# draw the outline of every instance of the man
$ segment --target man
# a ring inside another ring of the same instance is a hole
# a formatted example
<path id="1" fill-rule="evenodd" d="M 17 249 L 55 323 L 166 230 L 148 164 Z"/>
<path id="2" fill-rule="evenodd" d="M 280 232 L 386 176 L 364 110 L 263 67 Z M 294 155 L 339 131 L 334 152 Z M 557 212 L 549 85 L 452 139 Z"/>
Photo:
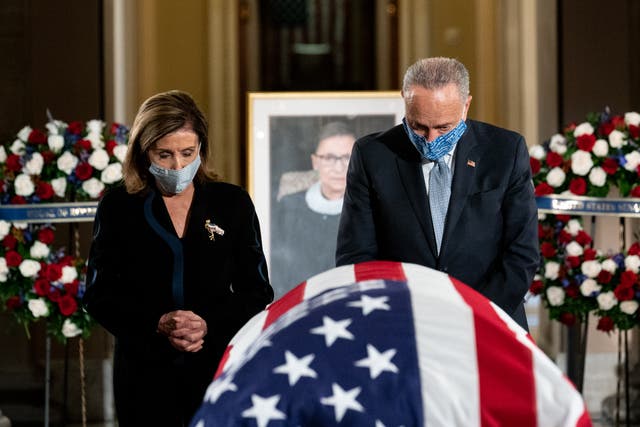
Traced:
<path id="1" fill-rule="evenodd" d="M 415 263 L 440 270 L 473 287 L 505 310 L 523 327 L 527 328 L 523 299 L 538 265 L 537 211 L 531 180 L 528 152 L 523 136 L 488 124 L 466 119 L 470 104 L 468 71 L 461 62 L 448 58 L 428 58 L 416 62 L 405 73 L 402 92 L 405 103 L 405 117 L 402 124 L 381 133 L 366 136 L 356 141 L 349 166 L 346 191 L 337 242 L 336 263 L 342 265 L 371 260 L 389 260 Z"/>
<path id="2" fill-rule="evenodd" d="M 276 207 L 271 243 L 272 250 L 270 276 L 277 297 L 281 296 L 296 285 L 314 275 L 334 267 L 334 258 L 336 247 L 336 238 L 346 183 L 346 175 L 350 154 L 356 138 L 353 131 L 343 122 L 331 122 L 323 126 L 318 137 L 318 143 L 314 153 L 309 157 L 319 180 L 306 190 L 284 196 Z"/>

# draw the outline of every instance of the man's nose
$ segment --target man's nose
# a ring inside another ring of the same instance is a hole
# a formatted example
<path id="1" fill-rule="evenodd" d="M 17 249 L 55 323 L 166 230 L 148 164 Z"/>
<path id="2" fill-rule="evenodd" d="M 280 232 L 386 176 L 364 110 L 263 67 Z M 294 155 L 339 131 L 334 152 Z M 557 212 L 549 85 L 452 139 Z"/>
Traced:
<path id="1" fill-rule="evenodd" d="M 425 136 L 427 140 L 427 142 L 431 142 L 436 139 L 439 135 L 438 131 L 436 130 L 429 129 Z"/>

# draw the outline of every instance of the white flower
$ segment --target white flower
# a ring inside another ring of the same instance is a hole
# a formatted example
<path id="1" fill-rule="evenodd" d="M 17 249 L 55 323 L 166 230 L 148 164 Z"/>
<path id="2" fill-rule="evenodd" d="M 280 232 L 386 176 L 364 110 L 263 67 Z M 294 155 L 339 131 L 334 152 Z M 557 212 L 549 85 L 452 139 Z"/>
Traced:
<path id="1" fill-rule="evenodd" d="M 573 236 L 577 236 L 579 232 L 583 230 L 581 223 L 578 220 L 574 219 L 570 219 L 564 229 L 571 235 Z"/>
<path id="2" fill-rule="evenodd" d="M 640 114 L 636 112 L 627 112 L 624 117 L 625 122 L 627 125 L 640 126 Z"/>
<path id="3" fill-rule="evenodd" d="M 627 162 L 624 166 L 625 169 L 631 171 L 635 171 L 640 163 L 640 152 L 636 151 L 633 151 L 625 155 L 625 159 Z"/>
<path id="4" fill-rule="evenodd" d="M 119 181 L 122 177 L 122 163 L 113 163 L 108 166 L 102 171 L 100 180 L 106 184 L 111 184 Z"/>
<path id="5" fill-rule="evenodd" d="M 0 282 L 6 282 L 8 277 L 9 270 L 6 263 L 6 259 L 4 257 L 0 257 Z"/>
<path id="6" fill-rule="evenodd" d="M 565 298 L 565 294 L 564 290 L 560 287 L 556 286 L 551 286 L 546 290 L 547 299 L 550 305 L 555 306 L 559 306 L 563 304 Z"/>
<path id="7" fill-rule="evenodd" d="M 65 174 L 70 175 L 78 164 L 79 160 L 76 156 L 72 154 L 68 151 L 66 151 L 58 158 L 57 163 L 58 169 L 63 171 Z"/>
<path id="8" fill-rule="evenodd" d="M 5 150 L 4 146 L 0 146 L 0 163 L 2 163 L 6 162 L 7 156 L 6 150 Z"/>
<path id="9" fill-rule="evenodd" d="M 102 148 L 105 146 L 104 142 L 103 142 L 101 134 L 93 133 L 89 133 L 84 139 L 88 140 L 91 142 L 91 146 L 93 149 L 97 149 Z"/>
<path id="10" fill-rule="evenodd" d="M 128 147 L 126 144 L 119 144 L 114 147 L 113 152 L 114 156 L 123 164 L 127 153 Z"/>
<path id="11" fill-rule="evenodd" d="M 2 220 L 0 220 L 0 240 L 4 239 L 4 237 L 6 237 L 10 231 L 11 225 L 9 222 Z"/>
<path id="12" fill-rule="evenodd" d="M 612 148 L 621 148 L 622 146 L 627 144 L 624 133 L 618 130 L 613 130 L 609 135 L 609 142 Z"/>
<path id="13" fill-rule="evenodd" d="M 25 229 L 28 227 L 28 223 L 26 222 L 13 222 L 13 226 L 18 229 L 24 230 Z"/>
<path id="14" fill-rule="evenodd" d="M 49 310 L 44 299 L 42 297 L 37 299 L 32 299 L 28 301 L 28 307 L 34 317 L 38 318 L 39 317 L 45 317 L 49 315 Z"/>
<path id="15" fill-rule="evenodd" d="M 600 272 L 602 268 L 601 264 L 596 260 L 590 260 L 582 263 L 581 268 L 582 273 L 588 277 L 593 278 L 597 277 Z"/>
<path id="16" fill-rule="evenodd" d="M 66 178 L 62 177 L 58 178 L 56 178 L 51 181 L 51 184 L 55 194 L 59 197 L 64 197 L 65 195 L 67 182 Z"/>
<path id="17" fill-rule="evenodd" d="M 49 247 L 45 244 L 42 242 L 36 239 L 30 249 L 30 254 L 32 258 L 40 259 L 45 258 L 49 255 L 50 251 Z"/>
<path id="18" fill-rule="evenodd" d="M 97 198 L 104 189 L 105 185 L 101 181 L 94 177 L 82 183 L 82 189 L 92 198 Z"/>
<path id="19" fill-rule="evenodd" d="M 89 140 L 93 149 L 103 148 L 104 144 L 103 140 L 102 133 L 104 127 L 104 123 L 100 120 L 90 120 L 87 124 L 86 128 L 88 133 L 85 139 Z"/>
<path id="20" fill-rule="evenodd" d="M 109 156 L 106 150 L 102 149 L 103 148 L 98 148 L 93 151 L 88 160 L 88 163 L 96 169 L 100 171 L 104 170 L 108 166 L 109 162 Z"/>
<path id="21" fill-rule="evenodd" d="M 595 143 L 592 151 L 594 155 L 601 158 L 607 156 L 608 152 L 609 144 L 606 140 L 602 139 L 598 139 Z"/>
<path id="22" fill-rule="evenodd" d="M 104 122 L 100 120 L 91 120 L 87 122 L 86 127 L 87 133 L 92 133 L 101 134 L 103 130 L 104 126 Z"/>
<path id="23" fill-rule="evenodd" d="M 9 148 L 12 154 L 21 155 L 25 152 L 25 149 L 26 145 L 20 139 L 16 139 Z"/>
<path id="24" fill-rule="evenodd" d="M 22 196 L 29 196 L 33 194 L 35 190 L 35 187 L 32 180 L 30 176 L 25 174 L 21 174 L 16 177 L 14 183 L 15 191 L 17 195 Z"/>
<path id="25" fill-rule="evenodd" d="M 554 280 L 558 278 L 558 274 L 560 269 L 560 264 L 554 261 L 550 261 L 545 264 L 545 270 L 544 274 L 545 278 L 552 280 Z"/>
<path id="26" fill-rule="evenodd" d="M 62 269 L 62 275 L 59 281 L 64 284 L 73 282 L 78 277 L 77 270 L 75 267 L 71 266 L 64 266 Z"/>
<path id="27" fill-rule="evenodd" d="M 61 330 L 63 335 L 67 338 L 71 338 L 79 335 L 83 332 L 82 331 L 79 327 L 68 318 L 64 320 L 64 322 Z"/>
<path id="28" fill-rule="evenodd" d="M 17 135 L 19 139 L 20 139 L 23 141 L 27 141 L 32 129 L 30 126 L 25 126 L 19 131 Z"/>
<path id="29" fill-rule="evenodd" d="M 540 160 L 541 160 L 545 157 L 546 153 L 545 152 L 544 147 L 538 144 L 531 147 L 529 151 L 530 157 Z"/>
<path id="30" fill-rule="evenodd" d="M 44 164 L 44 158 L 39 152 L 35 152 L 31 154 L 31 158 L 27 161 L 22 170 L 25 174 L 32 175 L 40 175 Z"/>
<path id="31" fill-rule="evenodd" d="M 609 291 L 605 292 L 599 294 L 596 298 L 600 309 L 605 311 L 609 310 L 615 306 L 618 302 L 613 292 Z"/>
<path id="32" fill-rule="evenodd" d="M 566 176 L 565 172 L 559 167 L 555 167 L 548 172 L 547 177 L 547 181 L 550 186 L 555 187 L 559 187 L 564 183 Z"/>
<path id="33" fill-rule="evenodd" d="M 592 125 L 588 122 L 583 122 L 575 128 L 574 133 L 574 137 L 578 137 L 582 135 L 588 134 L 592 134 L 594 133 L 594 129 Z"/>
<path id="34" fill-rule="evenodd" d="M 542 212 L 538 211 L 538 220 L 541 221 L 546 219 L 546 214 Z"/>
<path id="35" fill-rule="evenodd" d="M 580 286 L 580 290 L 583 295 L 588 297 L 592 295 L 592 293 L 597 292 L 601 290 L 601 287 L 595 280 L 591 279 L 587 279 L 583 281 L 583 282 Z"/>
<path id="36" fill-rule="evenodd" d="M 626 269 L 632 271 L 637 274 L 639 272 L 640 268 L 640 257 L 637 255 L 630 255 L 625 258 L 624 263 Z"/>
<path id="37" fill-rule="evenodd" d="M 580 244 L 575 241 L 571 241 L 566 247 L 566 253 L 570 256 L 579 256 L 583 254 L 584 252 L 583 248 Z"/>
<path id="38" fill-rule="evenodd" d="M 48 138 L 48 145 L 52 152 L 56 153 L 60 152 L 64 145 L 64 140 L 63 136 L 59 135 L 49 135 Z"/>
<path id="39" fill-rule="evenodd" d="M 585 176 L 593 166 L 591 154 L 582 150 L 578 150 L 571 155 L 571 169 L 576 175 Z"/>
<path id="40" fill-rule="evenodd" d="M 612 274 L 614 274 L 616 271 L 618 267 L 616 263 L 616 262 L 611 259 L 607 259 L 603 261 L 601 265 L 603 270 L 604 270 Z"/>
<path id="41" fill-rule="evenodd" d="M 592 168 L 589 174 L 589 181 L 595 186 L 601 187 L 605 185 L 606 181 L 607 174 L 606 173 L 601 167 L 597 166 L 597 167 Z"/>
<path id="42" fill-rule="evenodd" d="M 19 270 L 23 277 L 33 277 L 40 271 L 41 267 L 40 262 L 31 259 L 23 260 L 19 266 Z"/>
<path id="43" fill-rule="evenodd" d="M 634 300 L 628 300 L 620 303 L 620 310 L 624 313 L 629 315 L 633 315 L 637 310 L 639 306 L 638 302 Z"/>
<path id="44" fill-rule="evenodd" d="M 567 150 L 567 145 L 566 138 L 560 134 L 556 134 L 551 137 L 549 147 L 550 150 L 562 156 Z"/>

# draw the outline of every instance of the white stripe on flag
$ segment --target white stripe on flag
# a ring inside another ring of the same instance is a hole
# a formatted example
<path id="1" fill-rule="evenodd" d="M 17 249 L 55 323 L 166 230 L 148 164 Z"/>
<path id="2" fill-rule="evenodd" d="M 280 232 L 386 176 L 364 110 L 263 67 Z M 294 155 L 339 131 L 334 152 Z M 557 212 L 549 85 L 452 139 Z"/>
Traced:
<path id="1" fill-rule="evenodd" d="M 319 274 L 307 280 L 303 300 L 309 299 L 319 294 L 328 290 L 352 284 L 356 282 L 355 274 L 353 265 L 345 265 Z"/>

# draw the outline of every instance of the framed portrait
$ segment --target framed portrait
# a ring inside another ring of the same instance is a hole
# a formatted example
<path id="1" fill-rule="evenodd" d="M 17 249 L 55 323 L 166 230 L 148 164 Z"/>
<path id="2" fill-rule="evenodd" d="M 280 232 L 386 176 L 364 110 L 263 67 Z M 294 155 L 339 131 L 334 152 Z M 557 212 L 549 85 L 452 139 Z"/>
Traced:
<path id="1" fill-rule="evenodd" d="M 347 170 L 352 147 L 357 138 L 386 130 L 400 123 L 404 114 L 404 104 L 399 91 L 372 91 L 368 92 L 300 92 L 250 93 L 248 97 L 248 187 L 260 220 L 264 249 L 268 264 L 271 282 L 277 298 L 310 277 L 334 267 L 334 260 L 338 227 L 346 181 Z"/>

